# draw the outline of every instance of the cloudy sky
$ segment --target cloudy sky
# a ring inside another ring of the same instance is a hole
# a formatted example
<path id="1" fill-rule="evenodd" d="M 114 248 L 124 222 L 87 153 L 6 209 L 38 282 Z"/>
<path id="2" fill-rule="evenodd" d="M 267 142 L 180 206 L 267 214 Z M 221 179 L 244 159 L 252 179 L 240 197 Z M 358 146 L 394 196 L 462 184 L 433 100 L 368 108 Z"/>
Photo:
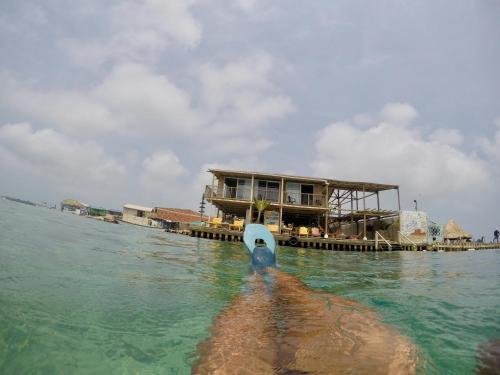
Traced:
<path id="1" fill-rule="evenodd" d="M 403 208 L 412 209 L 414 200 L 438 222 L 454 217 L 477 236 L 488 235 L 500 221 L 500 2 L 496 0 L 423 1 L 383 0 L 270 1 L 266 0 L 135 0 L 83 1 L 55 0 L 35 1 L 1 0 L 0 11 L 0 194 L 57 202 L 68 196 L 105 207 L 120 207 L 123 203 L 196 208 L 207 179 L 206 168 L 214 166 L 401 184 Z"/>

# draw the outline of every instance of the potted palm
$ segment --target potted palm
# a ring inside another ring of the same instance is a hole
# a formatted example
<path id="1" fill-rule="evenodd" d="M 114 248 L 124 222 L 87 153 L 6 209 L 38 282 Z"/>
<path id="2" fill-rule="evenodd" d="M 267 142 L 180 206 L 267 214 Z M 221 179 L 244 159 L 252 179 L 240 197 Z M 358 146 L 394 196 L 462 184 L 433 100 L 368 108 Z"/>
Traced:
<path id="1" fill-rule="evenodd" d="M 260 225 L 261 217 L 262 213 L 267 209 L 271 202 L 267 200 L 263 199 L 254 199 L 254 205 L 258 212 L 257 223 L 259 223 Z"/>

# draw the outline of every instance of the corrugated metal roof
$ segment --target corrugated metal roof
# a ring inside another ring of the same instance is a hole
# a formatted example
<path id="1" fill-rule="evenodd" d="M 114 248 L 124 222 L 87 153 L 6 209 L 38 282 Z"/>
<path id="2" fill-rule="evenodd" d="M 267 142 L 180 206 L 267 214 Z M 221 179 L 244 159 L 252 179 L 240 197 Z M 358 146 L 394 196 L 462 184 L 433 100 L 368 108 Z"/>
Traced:
<path id="1" fill-rule="evenodd" d="M 357 190 L 362 191 L 363 189 L 368 192 L 374 192 L 387 190 L 398 189 L 398 185 L 369 182 L 345 181 L 326 178 L 310 177 L 297 176 L 263 172 L 238 171 L 232 170 L 210 169 L 208 171 L 217 176 L 239 177 L 243 178 L 245 177 L 250 178 L 252 175 L 256 178 L 275 178 L 273 179 L 283 178 L 289 181 L 317 183 L 317 182 L 327 184 L 334 188 L 350 190 Z"/>
<path id="2" fill-rule="evenodd" d="M 154 211 L 155 212 L 154 217 L 164 220 L 168 221 L 185 223 L 189 223 L 200 219 L 200 213 L 198 213 L 189 209 L 168 208 L 164 208 L 156 207 Z M 204 220 L 208 219 L 204 215 Z"/>
<path id="3" fill-rule="evenodd" d="M 152 212 L 153 210 L 153 208 L 146 207 L 138 205 L 132 204 L 127 203 L 122 207 L 139 211 Z"/>

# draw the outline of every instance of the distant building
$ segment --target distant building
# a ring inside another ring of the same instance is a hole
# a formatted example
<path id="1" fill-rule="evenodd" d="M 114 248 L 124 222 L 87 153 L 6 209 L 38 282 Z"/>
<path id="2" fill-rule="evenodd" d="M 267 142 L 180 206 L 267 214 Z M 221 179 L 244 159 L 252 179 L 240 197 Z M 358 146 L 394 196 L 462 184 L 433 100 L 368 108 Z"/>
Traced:
<path id="1" fill-rule="evenodd" d="M 89 206 L 74 199 L 66 199 L 61 202 L 61 211 L 64 212 L 70 212 L 77 215 L 86 215 L 88 211 L 86 211 Z"/>
<path id="2" fill-rule="evenodd" d="M 159 222 L 164 229 L 181 230 L 188 230 L 189 224 L 195 222 L 206 221 L 207 217 L 201 218 L 200 214 L 192 210 L 188 209 L 170 208 L 165 208 L 157 207 L 153 209 L 153 213 L 152 218 Z"/>
<path id="3" fill-rule="evenodd" d="M 123 212 L 122 221 L 128 223 L 142 226 L 153 227 L 160 227 L 159 223 L 153 218 L 153 208 L 146 207 L 132 204 L 125 204 L 123 207 Z"/>
<path id="4" fill-rule="evenodd" d="M 450 219 L 444 227 L 444 240 L 448 242 L 456 242 L 469 241 L 472 239 L 472 235 L 464 230 L 458 223 L 451 219 Z"/>
<path id="5" fill-rule="evenodd" d="M 108 210 L 104 208 L 92 207 L 89 206 L 87 209 L 87 214 L 90 216 L 100 217 L 104 217 L 109 214 Z"/>

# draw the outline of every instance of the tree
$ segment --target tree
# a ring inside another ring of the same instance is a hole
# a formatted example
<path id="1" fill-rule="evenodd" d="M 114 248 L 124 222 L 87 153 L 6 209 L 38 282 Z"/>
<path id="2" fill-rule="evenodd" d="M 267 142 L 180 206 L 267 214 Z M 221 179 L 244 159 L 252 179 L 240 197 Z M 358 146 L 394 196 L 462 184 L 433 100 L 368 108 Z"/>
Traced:
<path id="1" fill-rule="evenodd" d="M 258 212 L 257 223 L 260 223 L 261 214 L 267 209 L 271 202 L 264 199 L 254 199 L 254 203 L 256 208 Z"/>

